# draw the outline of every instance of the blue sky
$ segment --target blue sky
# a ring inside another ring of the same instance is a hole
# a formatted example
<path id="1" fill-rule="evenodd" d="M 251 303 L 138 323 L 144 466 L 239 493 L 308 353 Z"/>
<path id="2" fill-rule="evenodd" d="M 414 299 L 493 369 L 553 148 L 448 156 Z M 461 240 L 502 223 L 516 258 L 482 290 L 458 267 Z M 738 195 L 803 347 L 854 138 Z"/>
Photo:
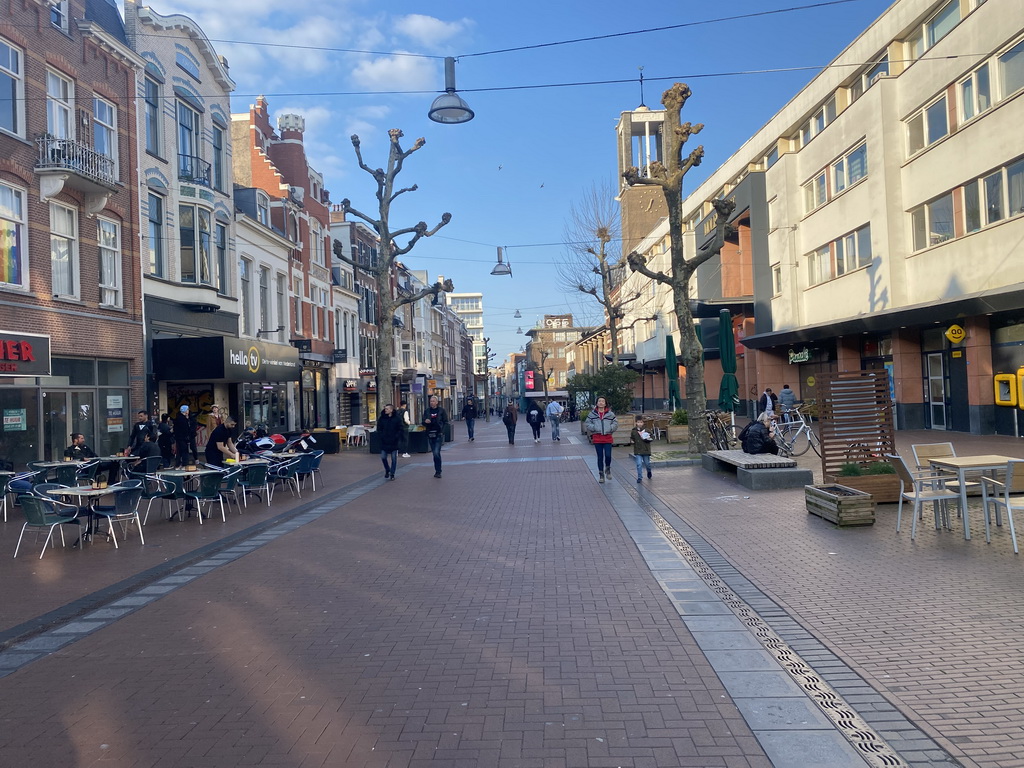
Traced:
<path id="1" fill-rule="evenodd" d="M 359 133 L 365 161 L 374 168 L 386 162 L 388 128 L 402 128 L 408 144 L 421 135 L 428 143 L 404 165 L 402 187 L 417 183 L 420 191 L 402 196 L 392 212 L 392 226 L 437 222 L 446 210 L 454 220 L 433 238 L 422 240 L 404 260 L 409 267 L 452 278 L 458 291 L 484 292 L 486 329 L 498 358 L 518 349 L 527 339 L 515 333 L 546 313 L 574 312 L 579 324 L 600 319 L 596 302 L 560 288 L 554 264 L 567 253 L 560 243 L 569 210 L 593 184 L 617 185 L 615 127 L 620 112 L 640 105 L 639 67 L 643 66 L 645 104 L 657 109 L 662 91 L 680 79 L 694 91 L 683 119 L 703 123 L 704 163 L 687 177 L 685 187 L 692 190 L 890 5 L 886 0 L 854 0 L 830 6 L 700 24 L 684 28 L 501 53 L 491 51 L 754 14 L 815 4 L 813 0 L 737 0 L 728 4 L 651 1 L 634 8 L 620 0 L 485 2 L 466 0 L 425 2 L 343 0 L 154 0 L 149 4 L 159 13 L 184 13 L 197 21 L 229 64 L 237 89 L 232 111 L 245 111 L 258 93 L 267 95 L 273 115 L 294 111 L 306 117 L 306 149 L 336 203 L 344 198 L 371 214 L 376 186 L 357 166 L 348 136 Z M 459 56 L 456 68 L 458 90 L 477 115 L 469 124 L 447 126 L 429 122 L 426 113 L 436 93 L 396 95 L 381 92 L 443 90 L 443 65 L 442 56 Z M 490 276 L 498 246 L 506 246 L 514 278 Z M 620 84 L 497 90 L 508 87 L 629 80 Z M 273 42 L 310 48 L 269 47 L 244 42 Z M 375 53 L 323 51 L 316 47 Z M 763 71 L 803 67 L 792 72 Z"/>

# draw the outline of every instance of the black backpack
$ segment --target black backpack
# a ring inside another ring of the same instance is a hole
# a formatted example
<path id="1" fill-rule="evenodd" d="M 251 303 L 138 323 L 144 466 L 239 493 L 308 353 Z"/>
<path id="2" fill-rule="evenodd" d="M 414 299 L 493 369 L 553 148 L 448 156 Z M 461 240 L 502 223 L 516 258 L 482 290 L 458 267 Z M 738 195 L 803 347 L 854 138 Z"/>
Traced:
<path id="1" fill-rule="evenodd" d="M 527 418 L 528 422 L 532 424 L 538 423 L 540 420 L 540 411 L 535 408 L 529 411 Z"/>

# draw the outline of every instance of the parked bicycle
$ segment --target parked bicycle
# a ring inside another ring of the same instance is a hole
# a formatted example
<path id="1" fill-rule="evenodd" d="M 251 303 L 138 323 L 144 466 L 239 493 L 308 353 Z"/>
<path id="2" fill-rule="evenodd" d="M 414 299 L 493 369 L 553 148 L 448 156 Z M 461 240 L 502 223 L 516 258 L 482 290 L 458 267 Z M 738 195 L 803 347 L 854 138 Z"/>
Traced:
<path id="1" fill-rule="evenodd" d="M 738 448 L 738 428 L 730 422 L 725 412 L 713 410 L 705 410 L 704 415 L 710 432 L 713 445 L 716 450 L 731 450 Z"/>
<path id="2" fill-rule="evenodd" d="M 801 412 L 800 405 L 787 410 L 783 418 L 775 420 L 775 441 L 779 448 L 779 455 L 785 457 L 802 455 L 807 452 L 808 448 L 813 448 L 817 455 L 821 456 L 820 442 L 810 425 L 810 417 Z"/>

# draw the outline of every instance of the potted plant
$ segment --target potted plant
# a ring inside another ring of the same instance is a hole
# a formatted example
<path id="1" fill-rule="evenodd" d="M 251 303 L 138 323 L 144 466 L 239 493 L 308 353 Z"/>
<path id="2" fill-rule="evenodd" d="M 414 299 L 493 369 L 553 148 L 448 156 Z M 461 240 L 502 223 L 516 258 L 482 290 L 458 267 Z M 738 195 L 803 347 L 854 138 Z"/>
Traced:
<path id="1" fill-rule="evenodd" d="M 876 503 L 895 503 L 899 501 L 900 482 L 893 466 L 886 461 L 863 462 L 849 462 L 842 465 L 839 472 L 825 477 L 826 483 L 838 483 L 844 486 L 871 494 Z"/>
<path id="2" fill-rule="evenodd" d="M 688 412 L 684 409 L 678 409 L 673 412 L 668 426 L 666 429 L 666 438 L 669 443 L 685 443 L 689 441 L 688 417 Z"/>

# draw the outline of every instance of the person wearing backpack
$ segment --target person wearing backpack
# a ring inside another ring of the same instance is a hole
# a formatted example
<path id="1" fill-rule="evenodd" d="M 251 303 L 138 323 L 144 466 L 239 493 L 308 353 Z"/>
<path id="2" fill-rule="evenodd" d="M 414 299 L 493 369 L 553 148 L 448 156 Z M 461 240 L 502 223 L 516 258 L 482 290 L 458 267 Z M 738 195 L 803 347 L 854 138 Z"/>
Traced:
<path id="1" fill-rule="evenodd" d="M 768 453 L 778 455 L 779 449 L 774 438 L 774 426 L 770 412 L 763 412 L 752 422 L 745 427 L 739 435 L 743 452 L 754 455 Z"/>
<path id="2" fill-rule="evenodd" d="M 535 443 L 540 443 L 540 431 L 544 421 L 544 413 L 539 404 L 534 402 L 529 405 L 527 413 L 527 420 L 531 427 L 533 434 Z"/>
<path id="3" fill-rule="evenodd" d="M 502 420 L 506 427 L 508 436 L 508 441 L 510 445 L 514 445 L 515 441 L 515 434 L 518 417 L 518 413 L 514 401 L 510 400 L 503 415 Z"/>

